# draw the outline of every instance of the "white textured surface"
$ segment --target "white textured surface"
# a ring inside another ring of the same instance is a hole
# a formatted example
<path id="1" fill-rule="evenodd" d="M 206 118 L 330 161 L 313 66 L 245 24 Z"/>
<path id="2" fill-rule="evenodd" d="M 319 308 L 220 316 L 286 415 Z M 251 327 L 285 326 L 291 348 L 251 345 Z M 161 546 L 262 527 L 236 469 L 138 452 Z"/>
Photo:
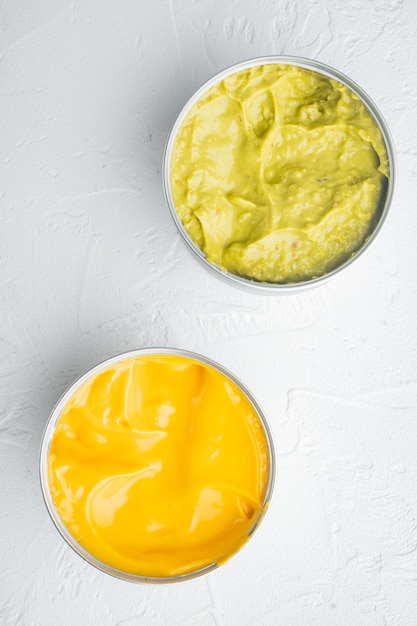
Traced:
<path id="1" fill-rule="evenodd" d="M 1 520 L 0 621 L 2 625 L 54 626 L 104 624 L 123 626 L 167 625 L 190 626 L 276 625 L 411 626 L 417 625 L 417 320 L 416 312 L 417 42 L 417 3 L 413 0 L 135 0 L 72 2 L 64 0 L 4 0 L 0 7 L 0 163 L 1 237 L 0 252 L 0 507 Z M 263 525 L 248 546 L 226 566 L 204 578 L 177 585 L 151 587 L 119 582 L 91 568 L 69 549 L 56 532 L 41 499 L 37 466 L 41 433 L 55 401 L 76 376 L 103 359 L 126 349 L 153 345 L 181 347 L 203 353 L 230 368 L 253 390 L 269 416 L 278 451 L 278 479 L 272 507 Z M 161 182 L 161 161 L 168 130 L 186 99 L 212 74 L 232 63 L 252 56 L 284 53 L 317 58 L 349 74 L 375 99 L 391 128 L 398 151 L 398 186 L 392 214 L 377 242 L 362 260 L 328 285 L 301 295 L 276 298 L 247 294 L 224 284 L 199 266 L 182 243 L 165 206 Z"/>

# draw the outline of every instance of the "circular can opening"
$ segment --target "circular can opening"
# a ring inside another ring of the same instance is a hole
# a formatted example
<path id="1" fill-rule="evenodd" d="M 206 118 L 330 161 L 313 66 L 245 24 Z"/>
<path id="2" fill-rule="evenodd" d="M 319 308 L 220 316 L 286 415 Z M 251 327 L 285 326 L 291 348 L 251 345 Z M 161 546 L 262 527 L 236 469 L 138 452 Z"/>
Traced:
<path id="1" fill-rule="evenodd" d="M 348 77 L 320 62 L 296 57 L 274 56 L 249 60 L 223 70 L 203 85 L 187 103 L 177 118 L 168 139 L 164 156 L 163 180 L 166 199 L 176 226 L 191 251 L 207 269 L 230 284 L 267 294 L 296 292 L 325 282 L 356 261 L 368 248 L 382 228 L 391 205 L 395 181 L 395 157 L 392 139 L 383 117 L 370 97 Z"/>
<path id="2" fill-rule="evenodd" d="M 152 348 L 133 351 L 111 358 L 90 370 L 75 382 L 62 397 L 51 414 L 43 436 L 40 460 L 41 487 L 47 508 L 60 534 L 77 553 L 100 570 L 124 580 L 159 583 L 180 581 L 203 575 L 227 561 L 244 546 L 265 515 L 272 495 L 275 472 L 275 458 L 271 434 L 262 410 L 248 389 L 232 374 L 220 365 L 200 355 L 177 349 Z"/>

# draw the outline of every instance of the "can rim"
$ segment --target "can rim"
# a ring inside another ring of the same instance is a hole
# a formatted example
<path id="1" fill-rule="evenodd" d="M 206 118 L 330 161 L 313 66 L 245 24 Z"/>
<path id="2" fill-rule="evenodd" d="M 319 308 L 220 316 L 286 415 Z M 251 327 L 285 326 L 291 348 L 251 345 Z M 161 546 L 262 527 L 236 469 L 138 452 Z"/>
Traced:
<path id="1" fill-rule="evenodd" d="M 164 150 L 162 171 L 164 195 L 175 225 L 187 247 L 205 268 L 224 281 L 236 287 L 255 292 L 272 295 L 295 293 L 326 283 L 356 262 L 373 244 L 387 219 L 392 203 L 396 180 L 396 158 L 393 139 L 384 117 L 371 97 L 352 79 L 338 70 L 320 61 L 303 57 L 284 55 L 268 55 L 270 56 L 254 57 L 232 65 L 216 73 L 201 86 L 188 100 L 179 113 L 168 136 Z M 291 65 L 311 70 L 338 81 L 354 92 L 365 105 L 378 125 L 384 141 L 388 157 L 389 175 L 384 204 L 378 222 L 361 247 L 340 265 L 321 276 L 304 281 L 292 283 L 273 283 L 261 282 L 233 274 L 208 261 L 204 253 L 194 242 L 184 227 L 176 210 L 172 194 L 170 178 L 170 165 L 173 147 L 178 132 L 188 112 L 207 90 L 225 78 L 239 71 L 261 65 L 270 65 L 272 64 Z"/>
<path id="2" fill-rule="evenodd" d="M 276 458 L 272 433 L 265 414 L 256 398 L 243 382 L 225 367 L 210 358 L 188 350 L 173 348 L 154 347 L 136 349 L 121 353 L 105 360 L 81 374 L 64 392 L 54 407 L 47 421 L 42 437 L 39 460 L 39 473 L 42 495 L 48 512 L 53 523 L 61 536 L 72 549 L 87 562 L 97 569 L 118 579 L 138 583 L 166 584 L 190 580 L 204 575 L 228 562 L 244 549 L 268 512 L 275 485 L 276 475 Z M 147 355 L 164 355 L 179 356 L 208 365 L 229 379 L 242 391 L 253 407 L 262 425 L 268 447 L 269 461 L 269 474 L 267 487 L 264 499 L 262 503 L 263 509 L 248 532 L 246 541 L 222 563 L 214 562 L 203 568 L 183 574 L 164 577 L 150 577 L 138 575 L 116 569 L 97 558 L 77 542 L 62 520 L 53 502 L 49 488 L 48 475 L 48 457 L 54 431 L 64 408 L 77 389 L 90 378 L 112 365 L 127 359 Z"/>

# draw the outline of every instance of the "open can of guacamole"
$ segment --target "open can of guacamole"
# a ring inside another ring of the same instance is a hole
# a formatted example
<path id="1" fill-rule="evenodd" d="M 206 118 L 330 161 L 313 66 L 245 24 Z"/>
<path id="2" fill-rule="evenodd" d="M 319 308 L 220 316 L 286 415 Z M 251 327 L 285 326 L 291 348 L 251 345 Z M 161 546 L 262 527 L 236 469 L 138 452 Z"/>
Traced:
<path id="1" fill-rule="evenodd" d="M 218 276 L 237 286 L 272 294 L 293 292 L 324 283 L 357 260 L 380 232 L 392 201 L 395 178 L 395 157 L 392 139 L 383 117 L 370 97 L 356 84 L 337 70 L 316 61 L 296 57 L 272 56 L 245 61 L 220 72 L 199 89 L 181 111 L 169 136 L 164 156 L 163 179 L 166 199 L 177 228 L 197 259 Z"/>
<path id="2" fill-rule="evenodd" d="M 264 517 L 272 495 L 275 472 L 275 457 L 271 433 L 261 408 L 248 389 L 231 372 L 205 357 L 181 349 L 151 348 L 132 351 L 112 358 L 98 365 L 79 378 L 64 394 L 51 414 L 43 436 L 40 459 L 40 479 L 45 502 L 53 522 L 64 539 L 85 560 L 102 571 L 127 581 L 156 583 L 175 582 L 200 576 L 223 564 L 244 546 Z"/>

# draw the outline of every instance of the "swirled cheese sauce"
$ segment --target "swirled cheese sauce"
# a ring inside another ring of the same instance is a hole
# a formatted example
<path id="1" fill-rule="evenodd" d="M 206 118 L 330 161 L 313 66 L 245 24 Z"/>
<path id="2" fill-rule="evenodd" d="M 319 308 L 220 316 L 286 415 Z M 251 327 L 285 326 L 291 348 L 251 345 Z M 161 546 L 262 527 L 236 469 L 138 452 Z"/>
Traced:
<path id="1" fill-rule="evenodd" d="M 243 545 L 264 509 L 271 469 L 268 443 L 263 425 L 253 406 L 241 389 L 216 369 L 193 359 L 171 355 L 144 355 L 125 359 L 109 366 L 90 378 L 77 389 L 61 413 L 52 438 L 48 460 L 48 481 L 53 503 L 67 528 L 79 544 L 100 561 L 118 570 L 145 577 L 169 577 L 185 574 L 226 560 Z"/>
<path id="2" fill-rule="evenodd" d="M 170 162 L 170 185 L 175 208 L 187 233 L 205 255 L 207 261 L 224 271 L 261 282 L 286 283 L 305 281 L 328 273 L 353 255 L 369 237 L 379 219 L 389 175 L 389 166 L 385 144 L 377 123 L 362 101 L 346 86 L 321 74 L 295 66 L 270 64 L 246 69 L 229 76 L 208 90 L 187 113 L 175 139 Z"/>

